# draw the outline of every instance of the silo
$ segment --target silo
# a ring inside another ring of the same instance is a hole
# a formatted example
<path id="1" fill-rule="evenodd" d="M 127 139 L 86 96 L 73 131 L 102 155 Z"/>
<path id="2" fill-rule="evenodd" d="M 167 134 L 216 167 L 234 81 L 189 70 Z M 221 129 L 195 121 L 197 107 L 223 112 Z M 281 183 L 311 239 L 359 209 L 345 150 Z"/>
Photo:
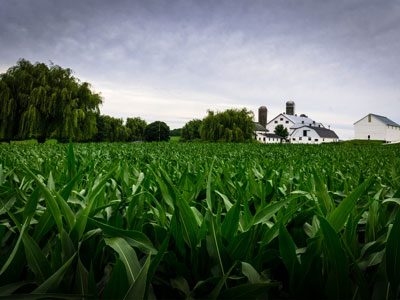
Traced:
<path id="1" fill-rule="evenodd" d="M 295 103 L 292 101 L 287 101 L 286 104 L 286 114 L 289 115 L 294 115 L 295 113 Z"/>
<path id="2" fill-rule="evenodd" d="M 266 128 L 267 120 L 267 114 L 268 110 L 267 110 L 266 106 L 261 106 L 258 111 L 258 121 L 262 126 Z"/>

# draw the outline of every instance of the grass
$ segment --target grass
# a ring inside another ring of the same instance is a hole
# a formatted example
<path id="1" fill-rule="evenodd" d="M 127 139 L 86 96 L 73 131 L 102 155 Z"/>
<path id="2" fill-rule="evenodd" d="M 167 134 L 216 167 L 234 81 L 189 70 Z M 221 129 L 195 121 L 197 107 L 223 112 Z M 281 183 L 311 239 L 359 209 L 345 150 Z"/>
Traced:
<path id="1" fill-rule="evenodd" d="M 271 299 L 298 298 L 397 298 L 399 294 L 399 278 L 400 186 L 400 145 L 353 147 L 322 145 L 280 145 L 205 143 L 134 143 L 120 144 L 101 143 L 97 144 L 9 144 L 0 146 L 0 298 L 34 298 L 43 295 L 53 298 L 83 299 L 90 298 L 146 299 L 151 298 L 250 298 L 267 297 Z"/>
<path id="2" fill-rule="evenodd" d="M 180 136 L 170 136 L 170 140 L 168 141 L 173 142 L 179 142 Z"/>

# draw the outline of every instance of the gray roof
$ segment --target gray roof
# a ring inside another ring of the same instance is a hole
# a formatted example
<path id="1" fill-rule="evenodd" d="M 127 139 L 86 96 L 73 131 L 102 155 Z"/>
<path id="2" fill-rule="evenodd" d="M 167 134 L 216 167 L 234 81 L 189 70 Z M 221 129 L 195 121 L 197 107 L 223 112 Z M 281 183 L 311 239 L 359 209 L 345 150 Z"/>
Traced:
<path id="1" fill-rule="evenodd" d="M 282 139 L 282 137 L 273 133 L 265 133 L 263 134 L 262 135 L 269 138 L 275 138 Z"/>
<path id="2" fill-rule="evenodd" d="M 371 115 L 375 117 L 387 125 L 393 126 L 400 127 L 400 125 L 391 120 L 386 117 L 378 115 L 372 114 Z"/>
<path id="3" fill-rule="evenodd" d="M 258 122 L 254 122 L 255 127 L 256 127 L 255 131 L 267 131 L 267 129 L 262 125 Z"/>
<path id="4" fill-rule="evenodd" d="M 335 132 L 329 129 L 320 127 L 310 126 L 302 126 L 313 130 L 322 138 L 339 138 Z M 297 129 L 299 129 L 298 127 Z"/>

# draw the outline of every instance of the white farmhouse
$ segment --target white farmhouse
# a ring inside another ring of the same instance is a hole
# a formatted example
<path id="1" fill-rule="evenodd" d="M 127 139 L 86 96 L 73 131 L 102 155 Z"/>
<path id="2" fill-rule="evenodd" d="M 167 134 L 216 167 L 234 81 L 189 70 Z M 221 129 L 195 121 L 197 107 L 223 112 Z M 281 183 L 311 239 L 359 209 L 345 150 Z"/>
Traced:
<path id="1" fill-rule="evenodd" d="M 386 117 L 370 113 L 358 121 L 354 123 L 355 139 L 364 140 L 377 140 L 384 141 L 389 143 L 393 142 L 400 141 L 400 125 L 391 120 Z"/>
<path id="2" fill-rule="evenodd" d="M 335 132 L 329 129 L 325 128 L 323 124 L 310 119 L 307 115 L 301 114 L 299 117 L 295 112 L 295 103 L 289 100 L 286 104 L 286 112 L 279 114 L 267 123 L 267 108 L 263 106 L 259 108 L 259 122 L 255 124 L 256 128 L 254 134 L 257 141 L 264 143 L 274 143 L 283 142 L 315 144 L 333 142 L 337 142 L 339 139 Z M 284 139 L 274 134 L 275 128 L 280 125 L 287 129 L 289 135 L 287 140 Z"/>
<path id="3" fill-rule="evenodd" d="M 335 132 L 329 129 L 323 127 L 319 127 L 303 125 L 299 127 L 295 128 L 290 136 L 290 142 L 295 144 L 299 143 L 314 144 L 328 143 L 333 142 L 338 142 L 339 139 Z"/>

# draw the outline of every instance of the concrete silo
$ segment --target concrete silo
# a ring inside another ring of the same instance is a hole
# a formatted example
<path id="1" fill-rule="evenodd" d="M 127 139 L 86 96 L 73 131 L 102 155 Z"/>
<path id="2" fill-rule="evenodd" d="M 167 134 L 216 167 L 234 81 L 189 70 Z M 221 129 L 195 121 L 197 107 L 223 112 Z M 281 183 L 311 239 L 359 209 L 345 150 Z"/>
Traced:
<path id="1" fill-rule="evenodd" d="M 268 111 L 266 107 L 267 106 L 261 106 L 258 111 L 258 121 L 262 126 L 266 128 L 267 120 L 267 115 Z"/>
<path id="2" fill-rule="evenodd" d="M 295 103 L 292 101 L 287 101 L 286 104 L 286 114 L 289 115 L 294 115 L 295 113 Z"/>

